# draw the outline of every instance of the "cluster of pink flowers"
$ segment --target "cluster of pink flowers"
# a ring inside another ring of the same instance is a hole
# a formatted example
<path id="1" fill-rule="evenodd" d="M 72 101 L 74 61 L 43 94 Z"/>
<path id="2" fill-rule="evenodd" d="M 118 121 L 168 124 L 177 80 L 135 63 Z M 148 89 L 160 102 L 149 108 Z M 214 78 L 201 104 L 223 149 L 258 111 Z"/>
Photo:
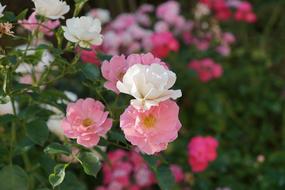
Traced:
<path id="1" fill-rule="evenodd" d="M 80 99 L 73 103 L 69 103 L 67 107 L 66 116 L 61 123 L 61 127 L 63 128 L 65 136 L 69 137 L 67 138 L 77 139 L 77 143 L 82 145 L 88 148 L 90 148 L 98 144 L 100 137 L 104 136 L 110 129 L 112 125 L 112 119 L 108 118 L 108 112 L 104 111 L 104 105 L 100 102 L 90 98 Z"/>
<path id="2" fill-rule="evenodd" d="M 203 82 L 207 82 L 214 79 L 221 77 L 222 73 L 223 73 L 223 69 L 220 65 L 216 63 L 210 58 L 203 58 L 205 59 L 197 60 L 192 60 L 188 65 L 189 68 L 194 70 L 198 75 L 200 80 Z"/>
<path id="3" fill-rule="evenodd" d="M 124 189 L 133 190 L 141 190 L 149 188 L 157 183 L 153 172 L 149 168 L 146 163 L 143 159 L 136 151 L 132 151 L 128 152 L 120 149 L 118 149 L 108 153 L 108 158 L 109 162 L 104 163 L 103 168 L 103 185 L 96 188 L 96 190 L 120 190 Z M 176 183 L 183 182 L 185 177 L 182 169 L 177 165 L 171 165 L 170 168 L 175 179 Z"/>
<path id="4" fill-rule="evenodd" d="M 144 40 L 150 36 L 152 32 L 141 25 L 148 25 L 150 21 L 147 15 L 141 9 L 139 9 L 135 14 L 129 14 L 125 13 L 118 16 L 115 20 L 108 24 L 103 33 L 104 34 L 103 51 L 109 54 L 113 55 L 117 55 L 121 53 L 125 53 L 129 54 L 141 51 L 143 48 L 143 44 Z"/>
<path id="5" fill-rule="evenodd" d="M 149 187 L 155 183 L 155 179 L 154 175 L 148 167 L 140 155 L 134 151 L 128 152 L 123 150 L 117 149 L 117 150 L 109 152 L 108 155 L 109 162 L 104 163 L 103 168 L 103 176 L 104 174 L 103 182 L 104 186 L 97 187 L 96 190 L 115 190 L 125 189 L 138 190 Z"/>
<path id="6" fill-rule="evenodd" d="M 188 145 L 188 161 L 191 167 L 193 172 L 201 172 L 205 170 L 208 166 L 209 162 L 211 162 L 215 160 L 217 156 L 217 153 L 218 141 L 214 138 L 210 136 L 205 137 L 199 136 L 198 136 L 191 139 Z"/>
<path id="7" fill-rule="evenodd" d="M 59 20 L 51 21 L 53 20 L 48 20 L 44 22 L 40 23 L 37 19 L 36 16 L 36 12 L 33 12 L 29 17 L 27 20 L 23 20 L 19 21 L 22 27 L 28 30 L 33 32 L 34 31 L 38 30 L 38 31 L 43 33 L 48 36 L 53 36 L 53 30 L 59 26 L 60 24 Z"/>
<path id="8" fill-rule="evenodd" d="M 214 13 L 216 18 L 221 21 L 226 21 L 232 18 L 233 18 L 238 21 L 242 21 L 250 23 L 252 23 L 256 22 L 256 16 L 252 9 L 252 7 L 250 3 L 246 1 L 234 0 L 200 0 L 200 2 L 208 6 L 208 8 L 212 10 Z"/>

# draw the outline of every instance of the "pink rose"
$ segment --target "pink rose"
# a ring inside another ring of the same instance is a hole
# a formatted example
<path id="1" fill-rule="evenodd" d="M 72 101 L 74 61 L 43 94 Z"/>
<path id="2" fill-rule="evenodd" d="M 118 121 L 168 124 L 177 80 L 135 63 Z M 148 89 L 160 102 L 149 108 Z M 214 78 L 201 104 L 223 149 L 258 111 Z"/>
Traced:
<path id="1" fill-rule="evenodd" d="M 98 144 L 101 136 L 105 135 L 112 125 L 112 119 L 108 119 L 108 112 L 104 112 L 104 105 L 99 101 L 89 98 L 85 99 L 80 99 L 73 103 L 69 103 L 67 107 L 66 116 L 63 120 L 60 126 L 63 128 L 65 136 L 69 138 L 77 139 L 77 143 L 82 145 L 88 148 L 92 147 Z"/>
<path id="2" fill-rule="evenodd" d="M 217 154 L 216 150 L 218 146 L 218 141 L 212 137 L 208 136 L 209 137 L 204 137 L 198 136 L 191 139 L 188 145 L 188 161 L 192 168 L 193 173 L 194 172 L 201 172 L 205 170 L 208 166 L 209 162 L 211 162 L 215 160 L 217 156 Z"/>
<path id="3" fill-rule="evenodd" d="M 170 100 L 166 100 L 168 101 L 161 102 L 158 106 L 154 106 L 147 110 L 146 111 L 138 110 L 131 106 L 129 106 L 121 116 L 120 119 L 120 126 L 123 131 L 125 135 L 126 139 L 139 148 L 139 150 L 147 154 L 153 154 L 161 151 L 166 149 L 169 142 L 173 141 L 177 138 L 179 129 L 181 128 L 181 124 L 178 117 L 179 112 L 179 108 L 175 102 Z"/>

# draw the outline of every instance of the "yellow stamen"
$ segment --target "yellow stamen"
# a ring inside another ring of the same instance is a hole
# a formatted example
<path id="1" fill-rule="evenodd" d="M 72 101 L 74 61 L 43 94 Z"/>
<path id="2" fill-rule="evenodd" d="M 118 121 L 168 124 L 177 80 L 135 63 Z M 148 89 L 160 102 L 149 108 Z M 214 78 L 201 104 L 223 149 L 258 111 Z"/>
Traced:
<path id="1" fill-rule="evenodd" d="M 156 118 L 152 115 L 149 115 L 143 118 L 143 124 L 145 128 L 153 128 L 155 126 L 156 122 Z"/>
<path id="2" fill-rule="evenodd" d="M 93 120 L 89 119 L 91 118 L 87 118 L 82 121 L 82 124 L 84 127 L 88 127 L 93 124 Z"/>

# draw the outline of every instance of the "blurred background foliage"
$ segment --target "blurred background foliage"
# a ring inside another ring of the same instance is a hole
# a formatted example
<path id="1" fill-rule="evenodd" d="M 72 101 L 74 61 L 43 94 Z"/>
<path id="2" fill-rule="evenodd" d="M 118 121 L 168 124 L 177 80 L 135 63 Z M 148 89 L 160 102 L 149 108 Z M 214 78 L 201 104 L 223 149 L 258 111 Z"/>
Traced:
<path id="1" fill-rule="evenodd" d="M 184 89 L 184 98 L 179 102 L 182 107 L 181 118 L 184 126 L 182 130 L 183 135 L 172 144 L 167 151 L 171 161 L 180 164 L 187 172 L 188 168 L 186 151 L 176 147 L 186 147 L 189 139 L 196 134 L 217 136 L 220 143 L 218 160 L 211 165 L 209 169 L 193 178 L 189 175 L 189 181 L 194 184 L 194 189 L 213 189 L 219 186 L 228 187 L 234 190 L 255 189 L 268 189 L 281 190 L 285 189 L 285 59 L 285 0 L 250 0 L 258 17 L 257 23 L 252 25 L 232 22 L 222 24 L 223 30 L 232 32 L 236 35 L 237 41 L 229 58 L 216 58 L 224 67 L 224 75 L 219 79 L 205 84 L 195 80 L 191 71 L 185 72 L 185 67 L 189 60 L 198 57 L 194 49 L 183 48 L 179 54 L 172 54 L 167 61 L 179 75 L 177 87 Z M 89 4 L 85 7 L 86 11 L 94 7 L 106 8 L 111 11 L 113 17 L 119 13 L 133 11 L 142 3 L 158 4 L 166 1 L 156 0 L 90 0 Z M 4 0 L 2 4 L 6 4 L 10 11 L 18 13 L 25 8 L 32 8 L 31 0 Z M 183 12 L 189 17 L 195 1 L 181 0 Z M 85 95 L 92 95 L 92 92 L 84 90 Z M 71 182 L 74 177 L 72 173 L 68 173 Z M 47 163 L 41 158 L 44 169 Z M 0 44 L 6 43 L 5 39 L 1 39 Z"/>

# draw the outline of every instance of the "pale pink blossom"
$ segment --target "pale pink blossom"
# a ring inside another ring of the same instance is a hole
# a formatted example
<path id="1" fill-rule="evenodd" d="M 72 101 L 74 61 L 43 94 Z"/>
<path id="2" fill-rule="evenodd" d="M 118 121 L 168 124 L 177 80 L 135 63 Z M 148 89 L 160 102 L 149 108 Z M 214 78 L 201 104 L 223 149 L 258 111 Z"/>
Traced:
<path id="1" fill-rule="evenodd" d="M 181 128 L 181 124 L 178 117 L 179 112 L 179 108 L 175 102 L 170 100 L 166 100 L 168 101 L 161 102 L 158 106 L 154 106 L 147 110 L 146 111 L 138 110 L 131 106 L 129 106 L 121 116 L 120 119 L 120 126 L 124 133 L 127 140 L 139 148 L 139 150 L 147 154 L 153 154 L 161 151 L 166 149 L 168 144 L 173 141 L 177 138 L 179 129 Z"/>
<path id="2" fill-rule="evenodd" d="M 223 56 L 228 56 L 230 54 L 231 50 L 229 46 L 227 45 L 221 45 L 217 47 L 216 46 L 216 51 Z"/>
<path id="3" fill-rule="evenodd" d="M 138 12 L 143 13 L 150 13 L 154 11 L 154 6 L 150 4 L 143 4 L 139 7 Z"/>
<path id="4" fill-rule="evenodd" d="M 59 20 L 51 21 L 53 20 L 48 20 L 42 23 L 37 20 L 36 16 L 36 12 L 33 12 L 29 17 L 27 20 L 21 20 L 18 22 L 22 25 L 21 26 L 30 31 L 34 31 L 37 30 L 43 33 L 48 36 L 52 36 L 54 33 L 53 34 L 54 29 L 58 27 L 60 24 Z"/>
<path id="5" fill-rule="evenodd" d="M 168 32 L 169 30 L 169 26 L 166 22 L 162 21 L 160 21 L 154 24 L 156 25 L 154 27 L 156 32 L 160 33 L 163 32 Z"/>
<path id="6" fill-rule="evenodd" d="M 207 82 L 214 79 L 221 77 L 221 76 L 223 72 L 223 68 L 219 64 L 215 63 L 212 59 L 208 58 L 204 58 L 206 59 L 196 60 L 192 60 L 188 65 L 189 68 L 192 69 L 197 72 L 198 75 L 200 80 L 203 82 Z"/>
<path id="7" fill-rule="evenodd" d="M 89 98 L 84 99 L 80 99 L 73 103 L 69 103 L 67 107 L 66 116 L 61 123 L 61 127 L 63 128 L 65 136 L 69 138 L 77 139 L 77 143 L 89 148 L 97 145 L 101 137 L 106 134 L 112 125 L 112 120 L 108 118 L 108 112 L 104 112 L 104 105 L 99 101 Z"/>
<path id="8" fill-rule="evenodd" d="M 96 8 L 91 10 L 87 13 L 87 17 L 88 16 L 95 18 L 97 18 L 103 23 L 101 24 L 105 24 L 109 22 L 111 18 L 110 13 L 108 10 L 99 8 Z"/>
<path id="9" fill-rule="evenodd" d="M 111 23 L 111 27 L 117 30 L 124 30 L 136 23 L 136 19 L 134 15 L 125 13 L 120 15 Z"/>
<path id="10" fill-rule="evenodd" d="M 120 55 L 122 56 L 113 56 L 111 60 L 109 61 L 103 61 L 101 69 L 103 77 L 107 80 L 104 85 L 104 87 L 115 92 L 115 93 L 119 94 L 119 90 L 117 89 L 116 84 L 119 81 L 121 81 L 124 75 L 128 68 L 128 65 L 126 64 L 126 60 L 124 55 Z"/>
<path id="11" fill-rule="evenodd" d="M 161 19 L 169 23 L 174 24 L 175 21 L 177 16 L 179 15 L 180 11 L 180 7 L 178 3 L 179 2 L 173 1 L 168 1 L 160 5 L 159 6 L 156 11 L 156 16 Z"/>
<path id="12" fill-rule="evenodd" d="M 208 166 L 209 162 L 211 162 L 215 160 L 217 156 L 217 153 L 218 141 L 214 138 L 210 136 L 205 137 L 199 136 L 198 136 L 191 139 L 188 145 L 188 161 L 192 168 L 193 173 L 194 172 L 201 172 L 205 170 Z"/>

